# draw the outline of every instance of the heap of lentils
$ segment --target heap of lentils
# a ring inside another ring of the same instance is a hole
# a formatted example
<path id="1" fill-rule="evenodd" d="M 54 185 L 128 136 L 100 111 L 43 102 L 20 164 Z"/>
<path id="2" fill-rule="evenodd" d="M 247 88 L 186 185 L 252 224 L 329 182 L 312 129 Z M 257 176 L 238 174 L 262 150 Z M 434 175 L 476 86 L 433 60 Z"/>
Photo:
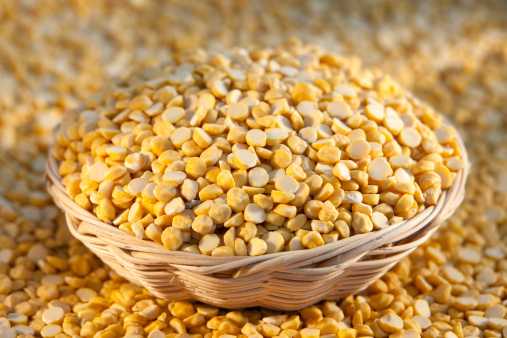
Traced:
<path id="1" fill-rule="evenodd" d="M 290 45 L 270 49 L 236 50 L 230 53 L 188 52 L 142 78 L 136 78 L 88 101 L 85 107 L 68 114 L 57 130 L 54 156 L 60 161 L 59 172 L 67 192 L 81 208 L 92 211 L 102 221 L 113 225 L 141 239 L 148 239 L 164 245 L 169 250 L 179 250 L 215 256 L 256 256 L 278 252 L 313 248 L 357 234 L 369 233 L 412 218 L 427 207 L 437 203 L 443 191 L 451 186 L 458 171 L 464 168 L 455 129 L 444 122 L 439 114 L 413 97 L 387 76 L 373 70 L 362 70 L 359 60 L 343 58 L 316 47 Z"/>

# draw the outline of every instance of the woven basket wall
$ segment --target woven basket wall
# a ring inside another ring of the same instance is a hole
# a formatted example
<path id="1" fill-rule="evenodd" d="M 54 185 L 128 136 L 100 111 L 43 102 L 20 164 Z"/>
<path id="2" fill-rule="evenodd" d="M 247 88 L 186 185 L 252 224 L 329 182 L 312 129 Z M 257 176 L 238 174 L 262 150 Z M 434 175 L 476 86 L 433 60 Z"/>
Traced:
<path id="1" fill-rule="evenodd" d="M 48 190 L 57 205 L 64 211 L 69 229 L 74 236 L 81 241 L 104 262 L 129 281 L 142 285 L 157 297 L 174 300 L 193 299 L 224 308 L 237 308 L 257 306 L 283 310 L 296 310 L 325 299 L 334 299 L 361 291 L 385 273 L 401 259 L 409 254 L 422 243 L 427 240 L 443 221 L 451 215 L 463 200 L 465 183 L 469 167 L 459 172 L 452 186 L 442 194 L 437 204 L 426 209 L 414 218 L 371 233 L 358 235 L 313 249 L 278 253 L 256 257 L 213 257 L 177 251 L 169 251 L 155 242 L 141 240 L 111 225 L 99 221 L 95 215 L 79 207 L 66 193 L 58 173 L 58 163 L 50 153 L 47 163 L 47 180 Z M 458 139 L 463 158 L 468 165 L 468 158 L 463 142 Z"/>

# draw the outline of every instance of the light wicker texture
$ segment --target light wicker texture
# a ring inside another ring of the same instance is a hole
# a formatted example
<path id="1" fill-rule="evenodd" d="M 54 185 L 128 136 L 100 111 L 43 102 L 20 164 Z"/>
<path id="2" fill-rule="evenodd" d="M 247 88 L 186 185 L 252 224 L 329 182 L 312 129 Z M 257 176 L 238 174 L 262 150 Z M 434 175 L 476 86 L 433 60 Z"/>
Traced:
<path id="1" fill-rule="evenodd" d="M 58 207 L 65 212 L 67 223 L 71 233 L 120 275 L 132 282 L 143 286 L 157 297 L 173 300 L 194 299 L 213 305 L 226 308 L 238 308 L 258 306 L 282 310 L 296 310 L 325 299 L 334 299 L 359 292 L 364 289 L 429 238 L 442 222 L 451 215 L 463 200 L 465 184 L 469 169 L 467 153 L 462 141 L 458 135 L 461 153 L 467 167 L 459 172 L 452 186 L 442 194 L 437 204 L 426 209 L 414 218 L 371 233 L 357 235 L 312 249 L 278 253 L 254 257 L 213 257 L 177 251 L 170 251 L 155 242 L 141 240 L 113 226 L 100 221 L 95 215 L 81 208 L 66 193 L 59 176 L 57 160 L 49 153 L 46 178 L 49 191 Z"/>

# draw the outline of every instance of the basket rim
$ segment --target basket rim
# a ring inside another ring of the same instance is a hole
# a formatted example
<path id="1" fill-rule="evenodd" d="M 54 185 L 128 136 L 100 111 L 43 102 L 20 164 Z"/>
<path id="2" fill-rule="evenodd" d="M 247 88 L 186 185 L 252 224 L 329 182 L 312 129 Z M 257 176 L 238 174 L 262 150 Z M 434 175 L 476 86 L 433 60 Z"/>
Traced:
<path id="1" fill-rule="evenodd" d="M 128 240 L 135 243 L 130 249 L 118 248 L 120 250 L 130 250 L 131 255 L 140 259 L 146 259 L 142 253 L 156 253 L 160 255 L 160 264 L 170 264 L 175 267 L 180 267 L 184 266 L 186 270 L 201 273 L 210 273 L 217 272 L 216 267 L 220 265 L 220 271 L 248 267 L 243 273 L 239 273 L 234 276 L 239 277 L 261 270 L 270 266 L 282 266 L 295 265 L 304 259 L 307 265 L 309 256 L 318 257 L 318 261 L 322 261 L 326 255 L 332 258 L 342 253 L 349 257 L 363 256 L 374 250 L 378 250 L 397 241 L 392 239 L 404 232 L 409 236 L 421 230 L 412 230 L 418 225 L 426 222 L 425 233 L 430 231 L 439 225 L 434 219 L 447 210 L 454 209 L 461 203 L 464 193 L 465 183 L 471 167 L 466 149 L 460 134 L 456 133 L 457 142 L 461 153 L 461 157 L 465 163 L 465 168 L 458 171 L 453 183 L 449 188 L 443 191 L 436 205 L 428 207 L 413 218 L 396 223 L 383 229 L 364 234 L 356 234 L 346 238 L 314 248 L 295 251 L 285 251 L 257 256 L 246 256 L 214 257 L 201 254 L 168 250 L 162 245 L 152 241 L 143 240 L 125 232 L 113 225 L 100 221 L 93 213 L 82 208 L 66 193 L 58 169 L 58 162 L 52 152 L 52 145 L 48 150 L 48 157 L 46 163 L 46 179 L 49 191 L 58 206 L 65 212 L 81 220 L 94 233 L 109 233 L 111 237 L 107 239 L 103 236 L 99 239 L 107 241 L 110 245 L 118 247 L 118 243 L 126 244 L 120 238 L 115 241 L 114 236 L 129 236 Z M 338 269 L 330 263 L 321 265 L 311 269 L 323 269 L 322 273 Z M 443 115 L 445 125 L 452 125 Z M 189 258 L 194 262 L 189 264 Z M 346 258 L 340 262 L 347 262 Z M 340 269 L 347 267 L 340 265 Z"/>

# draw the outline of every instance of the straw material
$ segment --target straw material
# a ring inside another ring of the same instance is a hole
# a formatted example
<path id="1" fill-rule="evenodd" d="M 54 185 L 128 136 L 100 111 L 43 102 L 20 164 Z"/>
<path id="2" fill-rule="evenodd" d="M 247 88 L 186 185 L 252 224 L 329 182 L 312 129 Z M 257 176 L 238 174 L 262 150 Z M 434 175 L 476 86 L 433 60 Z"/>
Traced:
<path id="1" fill-rule="evenodd" d="M 55 202 L 65 213 L 68 226 L 72 234 L 119 274 L 132 282 L 143 286 L 157 297 L 172 300 L 194 299 L 213 305 L 226 308 L 237 308 L 259 306 L 282 310 L 296 310 L 325 299 L 334 299 L 361 291 L 385 273 L 400 260 L 408 255 L 431 236 L 441 223 L 451 215 L 463 200 L 465 184 L 469 169 L 467 153 L 462 141 L 458 136 L 459 145 L 467 167 L 459 172 L 452 186 L 442 193 L 437 204 L 428 208 L 412 219 L 395 224 L 379 231 L 357 235 L 312 249 L 278 253 L 254 257 L 213 257 L 178 251 L 170 251 L 153 241 L 144 241 L 100 220 L 93 214 L 79 207 L 66 193 L 58 173 L 58 164 L 50 151 L 47 163 L 47 180 L 48 190 Z"/>

